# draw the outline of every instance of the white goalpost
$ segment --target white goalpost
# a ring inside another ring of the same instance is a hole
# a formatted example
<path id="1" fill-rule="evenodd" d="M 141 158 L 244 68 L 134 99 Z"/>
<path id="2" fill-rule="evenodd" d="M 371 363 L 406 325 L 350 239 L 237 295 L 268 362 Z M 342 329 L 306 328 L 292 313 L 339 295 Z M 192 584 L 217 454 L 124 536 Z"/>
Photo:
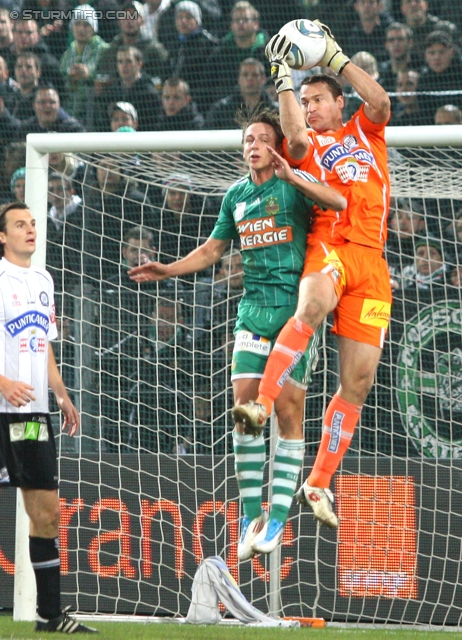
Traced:
<path id="1" fill-rule="evenodd" d="M 173 260 L 208 237 L 225 190 L 245 171 L 241 161 L 242 134 L 239 130 L 154 133 L 29 134 L 27 138 L 26 201 L 37 221 L 38 239 L 34 262 L 44 267 L 49 259 L 62 277 L 59 295 L 61 334 L 56 353 L 82 418 L 81 435 L 74 440 L 59 435 L 62 598 L 81 614 L 181 617 L 186 614 L 193 574 L 201 558 L 217 554 L 223 556 L 246 596 L 260 609 L 276 615 L 323 618 L 334 623 L 378 623 L 460 627 L 462 580 L 460 573 L 462 505 L 462 359 L 461 288 L 451 283 L 449 275 L 462 268 L 456 222 L 462 214 L 462 125 L 386 129 L 392 184 L 392 211 L 414 209 L 426 224 L 425 236 L 441 238 L 447 266 L 444 285 L 411 293 L 406 278 L 414 256 L 403 253 L 406 239 L 398 239 L 388 253 L 396 288 L 391 330 L 375 386 L 366 403 L 360 428 L 334 482 L 340 525 L 338 532 L 316 527 L 311 514 L 293 505 L 280 552 L 238 565 L 239 500 L 233 469 L 230 381 L 232 328 L 242 284 L 232 266 L 236 248 L 212 271 L 146 289 L 123 282 L 129 245 L 143 249 L 145 240 L 161 261 Z M 72 229 L 73 253 L 47 235 L 49 154 L 65 154 L 71 164 L 80 228 Z M 303 475 L 311 465 L 321 434 L 321 415 L 336 385 L 337 368 L 335 342 L 326 330 L 320 361 L 307 397 L 305 429 L 308 446 Z M 19 500 L 17 505 L 14 595 L 14 619 L 34 619 L 35 587 L 27 546 L 27 521 Z M 181 205 L 170 199 L 175 191 Z"/>

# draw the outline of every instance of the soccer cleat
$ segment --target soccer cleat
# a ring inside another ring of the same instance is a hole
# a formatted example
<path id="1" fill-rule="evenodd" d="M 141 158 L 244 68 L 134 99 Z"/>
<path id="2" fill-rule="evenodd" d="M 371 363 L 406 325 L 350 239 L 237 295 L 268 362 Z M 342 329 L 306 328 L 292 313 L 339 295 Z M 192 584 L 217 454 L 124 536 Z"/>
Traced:
<path id="1" fill-rule="evenodd" d="M 99 633 L 97 629 L 85 625 L 80 623 L 69 615 L 70 605 L 62 610 L 62 613 L 58 616 L 49 620 L 38 617 L 35 627 L 35 631 L 44 632 L 59 632 L 67 634 L 82 633 L 93 633 L 91 634 Z"/>
<path id="2" fill-rule="evenodd" d="M 255 538 L 262 530 L 268 518 L 268 515 L 266 511 L 262 511 L 262 515 L 252 520 L 246 516 L 242 516 L 241 533 L 238 545 L 238 558 L 240 561 L 244 561 L 253 557 L 255 553 L 252 546 Z"/>
<path id="3" fill-rule="evenodd" d="M 260 553 L 267 554 L 275 550 L 281 541 L 284 532 L 285 524 L 275 519 L 270 518 L 263 528 L 260 534 L 255 537 L 253 544 L 254 553 Z"/>
<path id="4" fill-rule="evenodd" d="M 296 494 L 296 498 L 298 503 L 304 506 L 311 506 L 315 519 L 330 528 L 337 528 L 339 524 L 339 520 L 333 510 L 334 498 L 333 494 L 329 489 L 325 489 L 309 486 L 305 481 Z"/>
<path id="5" fill-rule="evenodd" d="M 267 415 L 266 408 L 261 404 L 250 401 L 244 404 L 234 406 L 232 410 L 232 417 L 236 423 L 242 423 L 244 428 L 244 433 L 251 435 L 258 436 L 265 426 L 267 419 Z"/>

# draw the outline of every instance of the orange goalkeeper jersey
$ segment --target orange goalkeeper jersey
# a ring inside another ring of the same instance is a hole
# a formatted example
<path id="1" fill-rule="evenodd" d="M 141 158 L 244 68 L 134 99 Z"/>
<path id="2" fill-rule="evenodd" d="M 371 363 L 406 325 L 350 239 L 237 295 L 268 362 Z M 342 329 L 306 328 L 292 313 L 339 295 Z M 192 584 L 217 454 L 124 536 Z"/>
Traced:
<path id="1" fill-rule="evenodd" d="M 311 234 L 332 244 L 340 244 L 346 240 L 362 245 L 382 249 L 387 237 L 387 219 L 390 195 L 390 184 L 387 163 L 387 152 L 384 133 L 386 123 L 376 124 L 370 121 L 364 113 L 364 104 L 349 121 L 334 133 L 317 133 L 312 130 L 308 130 L 309 147 L 306 156 L 300 160 L 294 160 L 290 156 L 286 139 L 283 146 L 285 156 L 291 165 L 302 169 L 312 174 L 320 181 L 339 190 L 348 199 L 348 208 L 341 213 L 314 207 L 315 217 Z"/>

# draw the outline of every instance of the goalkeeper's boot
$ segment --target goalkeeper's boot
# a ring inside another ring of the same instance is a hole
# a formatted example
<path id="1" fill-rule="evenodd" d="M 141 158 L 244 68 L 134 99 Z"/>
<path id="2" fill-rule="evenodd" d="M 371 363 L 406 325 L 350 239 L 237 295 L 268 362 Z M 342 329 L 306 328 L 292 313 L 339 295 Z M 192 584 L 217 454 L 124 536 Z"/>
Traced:
<path id="1" fill-rule="evenodd" d="M 296 498 L 298 503 L 304 506 L 311 506 L 315 519 L 330 528 L 337 528 L 339 524 L 338 518 L 334 512 L 333 508 L 334 502 L 334 497 L 332 493 L 329 489 L 325 489 L 309 486 L 305 481 L 296 494 Z"/>
<path id="2" fill-rule="evenodd" d="M 270 553 L 276 549 L 280 543 L 284 532 L 285 524 L 273 518 L 270 518 L 259 535 L 255 537 L 253 544 L 254 553 L 261 553 L 266 554 Z"/>
<path id="3" fill-rule="evenodd" d="M 49 619 L 38 617 L 35 627 L 35 631 L 44 632 L 58 632 L 68 634 L 81 633 L 94 634 L 99 633 L 97 629 L 85 625 L 79 622 L 69 615 L 70 605 L 62 610 L 61 614 L 55 618 Z"/>
<path id="4" fill-rule="evenodd" d="M 244 561 L 254 557 L 255 553 L 253 546 L 254 539 L 263 529 L 268 518 L 268 515 L 266 511 L 262 511 L 262 514 L 258 517 L 251 520 L 248 516 L 243 516 L 241 523 L 241 533 L 238 545 L 238 558 L 240 561 Z"/>
<path id="5" fill-rule="evenodd" d="M 267 419 L 267 414 L 266 409 L 263 405 L 250 400 L 249 402 L 241 405 L 235 405 L 232 410 L 232 416 L 235 422 L 243 424 L 244 433 L 251 435 L 258 436 L 265 426 Z"/>

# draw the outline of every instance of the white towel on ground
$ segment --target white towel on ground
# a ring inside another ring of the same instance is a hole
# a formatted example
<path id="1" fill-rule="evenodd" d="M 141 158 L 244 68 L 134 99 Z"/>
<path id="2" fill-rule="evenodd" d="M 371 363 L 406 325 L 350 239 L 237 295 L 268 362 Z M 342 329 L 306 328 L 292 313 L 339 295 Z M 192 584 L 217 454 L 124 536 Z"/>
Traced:
<path id="1" fill-rule="evenodd" d="M 230 572 L 225 562 L 218 556 L 212 556 L 202 561 L 195 574 L 192 589 L 192 599 L 185 622 L 193 624 L 218 624 L 222 618 L 219 609 L 219 602 L 221 602 L 233 617 L 245 624 L 257 623 L 262 626 L 279 627 L 300 626 L 298 621 L 285 620 L 273 618 L 261 612 L 248 602 Z"/>

